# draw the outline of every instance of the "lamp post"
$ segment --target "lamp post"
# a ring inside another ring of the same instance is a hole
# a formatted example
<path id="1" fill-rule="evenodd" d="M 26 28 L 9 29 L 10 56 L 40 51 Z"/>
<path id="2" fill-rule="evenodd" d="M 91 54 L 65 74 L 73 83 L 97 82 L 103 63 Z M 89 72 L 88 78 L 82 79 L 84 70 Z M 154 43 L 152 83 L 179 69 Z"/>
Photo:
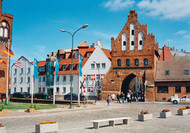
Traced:
<path id="1" fill-rule="evenodd" d="M 99 85 L 100 83 L 99 84 L 100 80 L 100 74 L 99 70 L 100 66 L 98 68 L 98 75 L 99 75 L 97 88 L 97 98 L 98 96 L 98 87 L 100 89 Z M 95 62 L 95 61 L 92 62 L 96 64 L 96 67 L 98 63 Z"/>
<path id="2" fill-rule="evenodd" d="M 72 108 L 72 94 L 73 88 L 72 90 L 73 76 L 73 46 L 74 36 L 80 29 L 84 29 L 84 28 L 88 27 L 88 24 L 86 24 L 84 25 L 78 29 L 72 34 L 71 32 L 61 29 L 59 30 L 62 32 L 66 32 L 72 36 L 72 43 L 71 56 L 71 81 L 70 94 L 71 94 L 70 101 L 70 108 Z"/>

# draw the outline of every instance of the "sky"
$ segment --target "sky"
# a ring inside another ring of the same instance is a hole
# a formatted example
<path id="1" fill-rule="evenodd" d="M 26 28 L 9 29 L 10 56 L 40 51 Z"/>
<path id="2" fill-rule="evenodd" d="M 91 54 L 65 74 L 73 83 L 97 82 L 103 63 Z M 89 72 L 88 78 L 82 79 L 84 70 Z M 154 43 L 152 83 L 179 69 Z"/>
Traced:
<path id="1" fill-rule="evenodd" d="M 111 49 L 111 39 L 112 35 L 116 39 L 127 21 L 131 9 L 135 9 L 138 16 L 138 21 L 142 24 L 148 24 L 148 33 L 152 32 L 155 36 L 160 48 L 166 45 L 170 47 L 174 47 L 178 50 L 182 49 L 190 52 L 190 0 L 3 0 L 3 13 L 13 14 L 13 27 L 12 50 L 16 55 L 11 60 L 11 62 L 15 62 L 20 56 L 24 56 L 31 61 L 35 58 L 38 60 L 45 60 L 48 54 L 59 49 L 71 48 L 72 37 L 67 33 L 60 32 L 60 28 L 72 33 L 85 24 L 88 24 L 88 27 L 77 32 L 74 37 L 74 47 L 77 47 L 82 41 L 86 41 L 89 46 L 93 43 L 97 44 L 97 40 L 101 40 L 103 47 L 107 49 Z"/>

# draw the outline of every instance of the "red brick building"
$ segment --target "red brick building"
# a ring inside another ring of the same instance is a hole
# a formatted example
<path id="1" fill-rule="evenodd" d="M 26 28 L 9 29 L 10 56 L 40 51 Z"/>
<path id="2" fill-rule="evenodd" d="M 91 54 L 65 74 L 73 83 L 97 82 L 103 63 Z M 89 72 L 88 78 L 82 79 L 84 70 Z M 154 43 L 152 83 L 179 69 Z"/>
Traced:
<path id="1" fill-rule="evenodd" d="M 4 94 L 6 93 L 7 77 L 8 75 L 9 77 L 9 71 L 7 75 L 7 67 L 11 68 L 10 67 L 10 62 L 8 62 L 7 54 L 3 53 L 5 45 L 7 48 L 9 43 L 9 48 L 11 48 L 12 42 L 12 26 L 13 16 L 9 14 L 4 13 L 2 12 L 2 8 L 3 0 L 0 0 L 0 57 L 4 62 L 5 60 L 6 64 L 0 64 L 0 94 Z"/>
<path id="2" fill-rule="evenodd" d="M 112 65 L 110 69 L 106 75 L 103 81 L 102 90 L 102 98 L 105 100 L 108 94 L 117 94 L 122 92 L 126 95 L 129 90 L 133 90 L 135 84 L 134 79 L 136 76 L 141 82 L 142 86 L 140 87 L 140 91 L 143 96 L 143 100 L 152 102 L 157 101 L 169 101 L 170 97 L 176 94 L 179 96 L 186 95 L 190 94 L 190 76 L 189 72 L 190 68 L 190 57 L 180 57 L 180 60 L 175 60 L 170 51 L 169 47 L 165 46 L 162 49 L 162 51 L 159 55 L 158 43 L 155 43 L 155 36 L 151 33 L 147 33 L 147 25 L 141 25 L 138 20 L 135 10 L 131 10 L 128 16 L 128 20 L 121 31 L 116 39 L 111 38 L 111 61 Z"/>
<path id="3" fill-rule="evenodd" d="M 103 80 L 102 95 L 103 99 L 105 99 L 108 94 L 118 93 L 123 92 L 126 94 L 129 88 L 129 84 L 131 80 L 137 77 L 141 80 L 142 84 L 146 83 L 150 85 L 147 86 L 146 92 L 144 88 L 145 87 L 141 88 L 144 92 L 146 101 L 155 101 L 155 92 L 154 85 L 152 86 L 153 81 L 154 82 L 155 78 L 156 62 L 158 59 L 159 54 L 158 53 L 158 42 L 156 45 L 155 41 L 155 37 L 152 32 L 151 34 L 147 32 L 147 25 L 141 25 L 138 20 L 137 17 L 137 13 L 135 13 L 135 10 L 131 10 L 129 16 L 128 14 L 128 19 L 127 23 L 126 23 L 116 39 L 115 40 L 112 36 L 111 41 L 111 47 L 112 65 L 110 69 L 106 75 L 104 81 Z"/>

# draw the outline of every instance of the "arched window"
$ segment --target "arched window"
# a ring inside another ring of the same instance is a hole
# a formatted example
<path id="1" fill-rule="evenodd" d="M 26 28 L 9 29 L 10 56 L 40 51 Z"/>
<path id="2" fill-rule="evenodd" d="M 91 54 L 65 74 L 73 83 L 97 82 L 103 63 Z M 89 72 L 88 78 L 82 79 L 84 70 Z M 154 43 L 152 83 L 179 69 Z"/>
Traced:
<path id="1" fill-rule="evenodd" d="M 138 34 L 138 50 L 143 50 L 143 34 L 144 33 L 140 32 Z"/>
<path id="2" fill-rule="evenodd" d="M 128 50 L 127 49 L 127 37 L 126 33 L 123 33 L 122 36 L 122 51 Z"/>
<path id="3" fill-rule="evenodd" d="M 130 50 L 135 50 L 135 25 L 136 24 L 132 23 L 130 25 Z"/>
<path id="4" fill-rule="evenodd" d="M 144 66 L 148 66 L 148 59 L 144 59 Z"/>
<path id="5" fill-rule="evenodd" d="M 137 59 L 135 59 L 135 66 L 139 66 L 139 60 Z"/>
<path id="6" fill-rule="evenodd" d="M 117 65 L 120 66 L 121 66 L 121 59 L 118 59 L 117 61 Z"/>
<path id="7" fill-rule="evenodd" d="M 126 61 L 126 66 L 130 66 L 130 60 L 128 58 Z"/>
<path id="8" fill-rule="evenodd" d="M 0 24 L 0 37 L 7 38 L 8 38 L 9 34 L 9 30 L 7 29 L 9 29 L 8 24 L 4 21 L 3 20 Z"/>

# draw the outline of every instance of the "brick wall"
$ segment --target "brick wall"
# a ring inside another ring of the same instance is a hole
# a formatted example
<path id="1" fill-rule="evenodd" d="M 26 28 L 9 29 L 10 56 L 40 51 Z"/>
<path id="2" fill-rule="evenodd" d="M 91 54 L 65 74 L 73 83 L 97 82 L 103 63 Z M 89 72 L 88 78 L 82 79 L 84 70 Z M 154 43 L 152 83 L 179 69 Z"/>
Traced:
<path id="1" fill-rule="evenodd" d="M 186 81 L 179 82 L 179 81 L 177 82 L 156 82 L 155 84 L 156 88 L 155 92 L 156 91 L 155 95 L 156 99 L 156 101 L 160 101 L 163 100 L 167 101 L 172 97 L 170 96 L 174 96 L 175 94 L 179 95 L 177 96 L 180 97 L 184 95 L 190 95 L 190 93 L 186 93 L 186 86 L 190 86 L 190 82 L 184 82 Z M 168 93 L 158 93 L 157 90 L 158 86 L 168 86 Z M 181 93 L 175 93 L 175 86 L 181 86 Z"/>

